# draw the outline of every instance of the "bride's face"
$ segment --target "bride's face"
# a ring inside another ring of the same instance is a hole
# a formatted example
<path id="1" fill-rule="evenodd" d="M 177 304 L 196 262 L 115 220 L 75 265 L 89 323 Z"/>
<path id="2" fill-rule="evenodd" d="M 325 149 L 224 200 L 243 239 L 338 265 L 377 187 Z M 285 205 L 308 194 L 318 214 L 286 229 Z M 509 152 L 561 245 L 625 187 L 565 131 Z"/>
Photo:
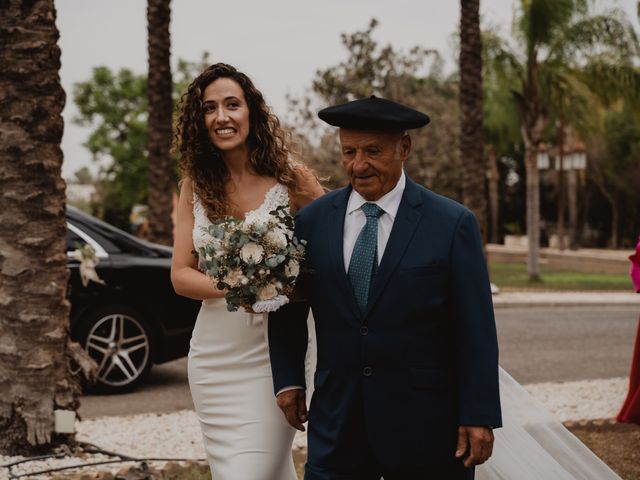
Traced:
<path id="1" fill-rule="evenodd" d="M 250 119 L 248 106 L 242 89 L 238 83 L 229 78 L 219 78 L 206 87 L 202 98 L 204 122 L 213 145 L 224 153 L 241 148 L 245 148 L 250 129 Z"/>

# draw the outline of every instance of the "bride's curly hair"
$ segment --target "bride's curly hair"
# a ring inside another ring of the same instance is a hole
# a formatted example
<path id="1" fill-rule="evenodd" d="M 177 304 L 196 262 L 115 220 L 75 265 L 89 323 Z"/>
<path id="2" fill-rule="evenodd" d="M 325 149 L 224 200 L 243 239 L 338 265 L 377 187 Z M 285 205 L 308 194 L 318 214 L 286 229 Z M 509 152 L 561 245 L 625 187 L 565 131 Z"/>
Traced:
<path id="1" fill-rule="evenodd" d="M 234 80 L 242 89 L 248 106 L 250 119 L 250 130 L 247 140 L 250 153 L 249 161 L 252 168 L 258 175 L 273 177 L 291 191 L 297 193 L 295 166 L 290 159 L 292 155 L 283 129 L 278 119 L 267 106 L 262 94 L 245 74 L 228 64 L 218 63 L 206 68 L 190 85 L 181 99 L 174 145 L 174 151 L 179 152 L 179 164 L 182 177 L 191 179 L 194 191 L 202 203 L 209 218 L 213 220 L 230 214 L 230 207 L 225 192 L 225 185 L 230 175 L 221 153 L 213 144 L 205 125 L 202 104 L 202 96 L 207 86 L 219 78 L 228 78 Z"/>

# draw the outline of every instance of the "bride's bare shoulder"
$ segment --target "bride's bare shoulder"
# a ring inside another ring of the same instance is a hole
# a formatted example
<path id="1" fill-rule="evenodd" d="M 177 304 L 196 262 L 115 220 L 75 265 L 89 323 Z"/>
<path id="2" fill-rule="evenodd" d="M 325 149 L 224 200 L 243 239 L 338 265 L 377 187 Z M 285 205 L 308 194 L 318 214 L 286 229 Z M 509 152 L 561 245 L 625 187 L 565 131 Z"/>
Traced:
<path id="1" fill-rule="evenodd" d="M 180 191 L 183 192 L 188 192 L 192 193 L 193 191 L 193 184 L 192 180 L 188 177 L 183 177 L 179 182 Z"/>
<path id="2" fill-rule="evenodd" d="M 296 210 L 299 210 L 324 194 L 325 190 L 321 185 L 317 176 L 310 168 L 303 164 L 298 163 L 293 169 L 296 188 L 290 192 L 293 204 Z"/>

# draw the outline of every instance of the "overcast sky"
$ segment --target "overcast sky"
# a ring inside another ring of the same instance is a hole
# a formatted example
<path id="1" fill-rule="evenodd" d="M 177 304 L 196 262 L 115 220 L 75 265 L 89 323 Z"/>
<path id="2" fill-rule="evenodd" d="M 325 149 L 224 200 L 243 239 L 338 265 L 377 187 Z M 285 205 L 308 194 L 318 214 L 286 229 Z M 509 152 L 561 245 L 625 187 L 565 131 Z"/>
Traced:
<path id="1" fill-rule="evenodd" d="M 210 51 L 210 61 L 230 63 L 249 75 L 278 115 L 286 116 L 286 93 L 300 94 L 309 87 L 317 69 L 336 64 L 346 58 L 346 52 L 340 42 L 340 34 L 365 29 L 373 16 L 381 22 L 374 32 L 374 38 L 382 44 L 390 43 L 397 49 L 407 49 L 416 45 L 439 50 L 447 63 L 447 69 L 452 69 L 456 62 L 451 49 L 451 37 L 459 21 L 459 0 L 239 0 L 223 2 L 212 0 L 172 0 L 172 66 L 178 58 L 198 61 L 204 51 Z M 64 114 L 65 119 L 63 176 L 70 178 L 79 167 L 92 165 L 89 152 L 82 146 L 88 135 L 88 130 L 73 125 L 71 121 L 77 111 L 72 99 L 73 84 L 90 78 L 93 67 L 104 65 L 115 70 L 126 67 L 137 73 L 145 73 L 147 68 L 146 0 L 56 0 L 62 57 L 61 81 L 68 96 Z M 504 34 L 510 33 L 513 0 L 481 0 L 482 21 L 499 26 Z M 617 5 L 625 10 L 638 29 L 635 0 L 610 0 L 599 2 L 604 5 Z"/>

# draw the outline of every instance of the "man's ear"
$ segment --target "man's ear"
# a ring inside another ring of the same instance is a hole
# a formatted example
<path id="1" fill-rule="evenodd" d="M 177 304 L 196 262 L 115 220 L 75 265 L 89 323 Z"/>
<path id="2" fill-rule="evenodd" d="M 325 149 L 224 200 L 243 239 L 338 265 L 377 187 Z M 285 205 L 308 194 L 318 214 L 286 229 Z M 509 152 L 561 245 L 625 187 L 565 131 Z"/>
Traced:
<path id="1" fill-rule="evenodd" d="M 411 151 L 412 147 L 412 142 L 411 138 L 409 134 L 405 133 L 402 137 L 399 142 L 399 151 L 402 161 L 405 161 L 408 157 Z"/>

